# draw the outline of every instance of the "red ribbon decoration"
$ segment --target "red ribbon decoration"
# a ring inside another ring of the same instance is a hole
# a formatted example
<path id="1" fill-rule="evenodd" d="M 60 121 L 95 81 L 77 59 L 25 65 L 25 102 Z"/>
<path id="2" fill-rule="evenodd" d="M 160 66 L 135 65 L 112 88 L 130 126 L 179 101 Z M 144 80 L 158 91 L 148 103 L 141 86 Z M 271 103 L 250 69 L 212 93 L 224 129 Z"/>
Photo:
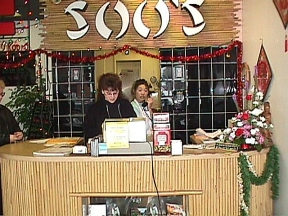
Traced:
<path id="1" fill-rule="evenodd" d="M 62 55 L 60 52 L 56 53 L 57 52 L 51 53 L 44 49 L 30 50 L 28 57 L 23 57 L 20 62 L 10 63 L 0 62 L 0 68 L 4 69 L 11 68 L 17 68 L 22 66 L 35 59 L 35 56 L 41 54 L 45 54 L 49 57 L 57 59 L 63 61 L 67 62 L 69 61 L 73 63 L 92 63 L 96 61 L 105 59 L 126 51 L 128 49 L 132 51 L 141 55 L 156 59 L 162 60 L 188 62 L 198 61 L 202 60 L 209 59 L 223 55 L 224 55 L 230 51 L 235 47 L 239 48 L 238 49 L 237 64 L 238 65 L 237 72 L 237 86 L 236 95 L 238 106 L 241 111 L 243 110 L 243 100 L 242 98 L 244 85 L 242 82 L 242 57 L 243 53 L 242 48 L 242 42 L 236 40 L 226 47 L 207 54 L 188 56 L 164 56 L 153 54 L 143 50 L 141 50 L 135 47 L 131 47 L 130 45 L 125 45 L 122 47 L 114 50 L 109 53 L 103 55 L 99 55 L 92 57 L 84 57 L 70 56 Z"/>

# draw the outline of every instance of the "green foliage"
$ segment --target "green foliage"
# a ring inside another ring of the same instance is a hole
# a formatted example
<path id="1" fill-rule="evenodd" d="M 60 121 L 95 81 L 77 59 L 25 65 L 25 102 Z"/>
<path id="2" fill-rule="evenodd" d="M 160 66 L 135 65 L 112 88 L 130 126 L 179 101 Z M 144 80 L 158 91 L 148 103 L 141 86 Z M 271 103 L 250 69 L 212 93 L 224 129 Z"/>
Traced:
<path id="1" fill-rule="evenodd" d="M 266 160 L 264 169 L 261 175 L 262 176 L 255 176 L 253 172 L 249 169 L 249 165 L 247 160 L 249 160 L 247 155 L 242 154 L 241 153 L 239 158 L 238 159 L 240 167 L 241 176 L 243 184 L 243 192 L 244 196 L 243 198 L 245 203 L 248 208 L 250 207 L 250 203 L 251 185 L 255 185 L 257 186 L 265 184 L 270 178 L 271 180 L 272 185 L 271 189 L 272 193 L 272 198 L 274 199 L 278 198 L 279 194 L 279 173 L 280 169 L 279 162 L 279 151 L 276 146 L 272 146 L 270 149 L 269 153 L 267 155 L 267 160 Z M 241 209 L 241 216 L 248 216 L 247 212 L 243 209 Z"/>
<path id="2" fill-rule="evenodd" d="M 238 146 L 242 146 L 240 145 L 245 143 L 245 138 L 242 136 L 238 137 L 236 137 L 233 142 L 234 143 L 238 145 Z"/>
<path id="3" fill-rule="evenodd" d="M 33 112 L 34 105 L 35 101 L 38 101 L 42 99 L 44 95 L 44 91 L 40 90 L 39 90 L 37 85 L 33 85 L 35 86 L 19 86 L 13 89 L 9 98 L 10 99 L 6 106 L 11 109 L 12 112 L 19 124 L 23 126 L 23 130 L 24 136 L 27 136 Z M 41 88 L 44 89 L 46 88 Z"/>

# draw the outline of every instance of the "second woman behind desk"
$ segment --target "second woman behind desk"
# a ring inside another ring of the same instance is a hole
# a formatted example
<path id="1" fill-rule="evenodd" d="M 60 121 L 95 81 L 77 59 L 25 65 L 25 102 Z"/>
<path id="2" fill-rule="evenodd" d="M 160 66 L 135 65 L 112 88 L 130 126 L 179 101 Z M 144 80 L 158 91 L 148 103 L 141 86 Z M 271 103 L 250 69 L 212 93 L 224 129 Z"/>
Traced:
<path id="1" fill-rule="evenodd" d="M 146 122 L 146 131 L 148 136 L 152 134 L 153 129 L 152 128 L 152 109 L 153 99 L 150 95 L 148 82 L 144 79 L 140 79 L 135 81 L 131 89 L 131 93 L 132 93 L 134 99 L 131 103 L 135 112 L 137 116 L 137 117 L 141 117 L 145 118 Z"/>
<path id="2" fill-rule="evenodd" d="M 105 119 L 116 118 L 120 118 L 137 117 L 131 105 L 128 100 L 124 98 L 122 91 L 122 82 L 120 78 L 117 74 L 110 73 L 102 74 L 98 82 L 97 97 L 97 102 L 90 106 L 85 116 L 84 125 L 84 131 L 85 139 L 91 138 L 96 136 L 102 134 L 102 124 Z"/>

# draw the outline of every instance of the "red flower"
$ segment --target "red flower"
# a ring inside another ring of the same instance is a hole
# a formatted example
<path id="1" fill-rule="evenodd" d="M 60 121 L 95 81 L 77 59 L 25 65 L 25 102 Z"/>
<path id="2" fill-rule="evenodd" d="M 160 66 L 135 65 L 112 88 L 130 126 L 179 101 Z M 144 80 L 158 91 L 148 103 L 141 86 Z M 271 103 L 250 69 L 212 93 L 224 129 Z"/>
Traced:
<path id="1" fill-rule="evenodd" d="M 241 145 L 241 149 L 246 150 L 250 148 L 250 145 L 245 143 Z"/>
<path id="2" fill-rule="evenodd" d="M 244 112 L 246 113 L 243 113 L 242 118 L 244 120 L 248 120 L 250 116 L 248 112 Z"/>
<path id="3" fill-rule="evenodd" d="M 252 95 L 247 95 L 246 98 L 248 100 L 252 100 Z"/>
<path id="4" fill-rule="evenodd" d="M 244 130 L 243 128 L 238 128 L 235 133 L 235 135 L 239 137 L 240 136 L 243 134 Z"/>

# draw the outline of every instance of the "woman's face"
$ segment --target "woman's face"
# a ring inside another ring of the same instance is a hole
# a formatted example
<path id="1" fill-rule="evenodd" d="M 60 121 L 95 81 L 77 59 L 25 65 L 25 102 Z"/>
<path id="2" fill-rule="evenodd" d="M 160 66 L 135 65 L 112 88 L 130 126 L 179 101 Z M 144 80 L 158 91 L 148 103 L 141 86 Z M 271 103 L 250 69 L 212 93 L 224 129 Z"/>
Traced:
<path id="1" fill-rule="evenodd" d="M 138 86 L 135 92 L 135 99 L 139 102 L 145 102 L 143 101 L 147 100 L 149 91 L 146 85 L 142 84 Z"/>
<path id="2" fill-rule="evenodd" d="M 119 90 L 113 90 L 110 88 L 106 89 L 108 90 L 103 90 L 103 95 L 104 93 L 105 100 L 111 103 L 114 103 L 117 99 L 119 95 Z"/>

